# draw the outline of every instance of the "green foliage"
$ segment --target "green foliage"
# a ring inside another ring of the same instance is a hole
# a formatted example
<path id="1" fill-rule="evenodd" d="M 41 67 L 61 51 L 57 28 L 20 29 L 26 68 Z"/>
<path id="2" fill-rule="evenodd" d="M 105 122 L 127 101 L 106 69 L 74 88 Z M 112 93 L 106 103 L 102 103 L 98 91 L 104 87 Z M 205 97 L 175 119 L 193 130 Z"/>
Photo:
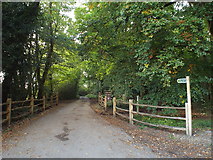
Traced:
<path id="1" fill-rule="evenodd" d="M 200 129 L 212 129 L 212 123 L 211 119 L 194 119 L 192 122 L 192 124 L 193 128 Z"/>
<path id="2" fill-rule="evenodd" d="M 120 108 L 122 108 L 128 110 L 129 110 L 129 105 L 127 104 L 117 103 L 116 105 Z"/>
<path id="3" fill-rule="evenodd" d="M 162 115 L 175 116 L 179 115 L 178 114 L 178 111 L 174 109 L 170 109 L 167 108 L 163 109 L 162 109 L 160 113 Z"/>
<path id="4" fill-rule="evenodd" d="M 86 96 L 89 92 L 87 88 L 84 88 L 80 86 L 82 88 L 79 88 L 78 93 L 79 96 Z M 97 96 L 97 95 L 96 94 L 96 96 Z"/>
<path id="5" fill-rule="evenodd" d="M 62 91 L 63 98 L 66 97 L 65 93 L 68 92 L 64 86 L 74 86 L 68 88 L 73 89 L 78 89 L 77 85 L 81 72 L 81 65 L 79 56 L 77 55 L 76 46 L 77 44 L 73 41 L 76 34 L 71 18 L 64 15 L 64 12 L 68 12 L 72 10 L 72 3 L 59 3 L 47 2 L 31 3 L 25 2 L 27 3 L 3 3 L 3 68 L 2 70 L 4 74 L 3 89 L 3 102 L 9 97 L 11 97 L 15 100 L 25 99 L 32 96 L 36 97 L 40 97 L 43 95 L 49 95 L 58 90 Z M 72 94 L 76 94 L 77 90 L 72 92 Z M 71 95 L 70 98 L 76 96 L 69 94 L 66 95 Z"/>
<path id="6" fill-rule="evenodd" d="M 38 21 L 37 20 L 39 9 L 39 3 L 9 3 L 3 2 L 2 5 L 2 36 L 2 57 L 3 57 L 1 70 L 4 74 L 4 80 L 2 86 L 3 97 L 2 95 L 3 103 L 9 96 L 14 100 L 19 100 L 24 99 L 28 96 L 28 91 L 25 86 L 28 82 L 28 78 L 30 75 L 31 62 L 29 58 L 29 54 L 25 51 L 28 49 L 27 43 L 31 40 L 29 35 L 33 34 L 33 33 L 37 26 Z"/>
<path id="7" fill-rule="evenodd" d="M 98 98 L 97 94 L 88 94 L 85 96 L 91 99 L 97 99 Z"/>
<path id="8" fill-rule="evenodd" d="M 174 5 L 167 7 L 163 7 L 165 3 L 155 3 L 149 2 L 147 3 L 86 3 L 84 7 L 76 9 L 76 20 L 77 30 L 81 33 L 78 38 L 80 42 L 80 54 L 87 63 L 85 70 L 87 74 L 86 80 L 91 81 L 91 86 L 97 93 L 98 91 L 111 90 L 114 96 L 119 97 L 124 94 L 129 98 L 133 98 L 139 95 L 144 103 L 156 105 L 160 105 L 183 106 L 186 101 L 186 87 L 182 84 L 177 84 L 176 80 L 190 75 L 191 81 L 191 85 L 192 99 L 193 103 L 200 103 L 204 105 L 213 98 L 210 98 L 212 85 L 211 72 L 212 46 L 211 35 L 207 21 L 211 21 L 211 17 L 206 13 L 212 13 L 212 4 L 206 3 L 202 5 L 192 4 L 183 6 L 179 1 Z M 205 12 L 205 14 L 200 14 L 198 11 Z M 180 9 L 176 8 L 179 4 Z"/>
<path id="9" fill-rule="evenodd" d="M 171 119 L 157 118 L 145 116 L 141 116 L 138 115 L 134 116 L 134 118 L 141 121 L 150 123 L 154 124 L 158 124 L 170 126 L 181 127 L 185 127 L 185 121 L 175 120 Z"/>
<path id="10" fill-rule="evenodd" d="M 157 124 L 170 126 L 179 127 L 185 127 L 185 121 L 179 120 L 168 119 L 160 118 L 149 117 L 147 116 L 134 115 L 134 118 L 141 121 L 146 122 L 153 124 Z M 211 129 L 212 126 L 211 119 L 193 119 L 192 122 L 192 128 L 197 129 Z"/>
<path id="11" fill-rule="evenodd" d="M 147 127 L 146 126 L 142 124 L 139 124 L 140 128 L 139 126 L 139 129 L 143 129 Z"/>
<path id="12" fill-rule="evenodd" d="M 125 94 L 126 98 L 135 98 L 139 94 L 142 103 L 157 105 L 183 106 L 186 101 L 186 88 L 184 84 L 177 84 L 176 80 L 190 75 L 191 81 L 192 104 L 197 103 L 203 106 L 210 106 L 209 103 L 212 99 L 212 22 L 212 3 L 196 3 L 188 5 L 184 5 L 180 2 L 165 7 L 166 3 L 155 3 L 151 2 L 141 3 L 87 3 L 80 7 L 75 9 L 76 21 L 73 21 L 63 13 L 70 12 L 73 8 L 72 3 L 39 2 L 41 3 L 3 3 L 3 70 L 4 75 L 3 88 L 4 100 L 10 95 L 15 99 L 24 99 L 33 95 L 38 96 L 64 90 L 63 97 L 66 97 L 67 90 L 65 86 L 72 86 L 73 94 L 77 94 L 84 95 L 88 93 L 96 94 L 108 90 L 112 91 L 113 96 L 120 97 Z M 163 114 L 176 114 L 167 109 Z"/>
<path id="13" fill-rule="evenodd" d="M 77 82 L 73 83 L 68 82 L 68 83 L 63 84 L 59 89 L 59 96 L 61 100 L 66 100 L 75 99 L 77 96 L 77 90 L 78 84 L 75 83 Z"/>
<path id="14" fill-rule="evenodd" d="M 112 111 L 113 104 L 112 100 L 108 100 L 107 103 L 107 109 L 111 111 Z"/>

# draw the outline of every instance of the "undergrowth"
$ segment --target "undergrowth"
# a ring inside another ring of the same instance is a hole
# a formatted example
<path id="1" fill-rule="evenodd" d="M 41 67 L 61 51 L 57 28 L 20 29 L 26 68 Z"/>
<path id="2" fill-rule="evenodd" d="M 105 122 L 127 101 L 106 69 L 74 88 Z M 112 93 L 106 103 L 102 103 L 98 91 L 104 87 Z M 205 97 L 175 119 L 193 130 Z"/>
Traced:
<path id="1" fill-rule="evenodd" d="M 150 117 L 146 116 L 134 115 L 134 118 L 141 121 L 153 124 L 162 125 L 172 126 L 177 127 L 185 127 L 185 121 L 183 120 L 178 120 L 168 119 L 160 118 Z M 192 121 L 192 128 L 195 129 L 211 129 L 212 126 L 211 119 L 195 119 L 193 120 Z M 145 125 L 141 124 L 141 129 L 143 129 Z M 154 128 L 156 128 L 155 126 Z"/>

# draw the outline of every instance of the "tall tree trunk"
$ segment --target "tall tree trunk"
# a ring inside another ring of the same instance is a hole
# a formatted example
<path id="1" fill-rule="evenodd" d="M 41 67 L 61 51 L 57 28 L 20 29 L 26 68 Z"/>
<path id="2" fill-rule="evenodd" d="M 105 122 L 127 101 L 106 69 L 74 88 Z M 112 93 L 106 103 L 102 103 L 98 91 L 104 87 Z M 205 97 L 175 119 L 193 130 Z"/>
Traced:
<path id="1" fill-rule="evenodd" d="M 36 76 L 35 76 L 37 80 L 37 82 L 34 82 L 34 93 L 33 91 L 34 96 L 36 95 L 38 87 L 36 87 L 40 85 L 41 78 L 40 71 L 41 69 L 40 64 L 42 57 L 40 59 L 40 54 L 38 40 L 39 42 L 39 36 L 37 32 L 36 31 L 35 38 L 35 48 L 36 62 L 35 61 L 36 65 L 36 69 L 35 73 L 36 71 Z"/>
<path id="2" fill-rule="evenodd" d="M 33 63 L 32 58 L 33 51 L 32 47 L 33 49 L 32 41 L 29 42 L 28 53 L 28 59 L 29 63 L 28 61 L 29 66 L 28 81 L 28 97 L 31 97 L 32 95 L 32 85 L 33 81 L 32 76 L 33 72 L 32 63 Z M 31 36 L 32 38 L 32 33 Z"/>
<path id="3" fill-rule="evenodd" d="M 51 68 L 52 62 L 53 48 L 54 44 L 53 39 L 53 22 L 51 18 L 49 25 L 50 36 L 49 40 L 49 44 L 48 46 L 49 50 L 47 54 L 47 57 L 44 70 L 42 77 L 39 83 L 39 87 L 38 98 L 42 98 L 42 97 L 44 94 L 44 85 L 47 78 L 48 73 L 50 68 Z M 52 2 L 50 2 L 49 5 L 49 10 L 50 10 L 49 12 L 51 16 L 52 14 Z"/>

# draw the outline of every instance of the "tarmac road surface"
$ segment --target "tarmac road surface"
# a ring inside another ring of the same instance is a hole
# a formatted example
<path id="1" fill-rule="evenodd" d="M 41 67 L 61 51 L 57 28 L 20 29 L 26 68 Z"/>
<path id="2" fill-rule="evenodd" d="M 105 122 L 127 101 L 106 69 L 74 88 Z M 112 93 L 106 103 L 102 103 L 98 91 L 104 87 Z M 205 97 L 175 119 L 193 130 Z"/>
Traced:
<path id="1" fill-rule="evenodd" d="M 36 120 L 32 121 L 32 124 L 23 129 L 23 135 L 19 137 L 13 137 L 7 140 L 8 145 L 14 146 L 7 150 L 3 150 L 3 158 L 158 158 L 158 156 L 148 148 L 139 144 L 130 143 L 133 139 L 121 129 L 111 125 L 94 112 L 90 107 L 88 102 L 84 100 L 78 100 L 58 108 L 52 112 L 50 112 Z"/>

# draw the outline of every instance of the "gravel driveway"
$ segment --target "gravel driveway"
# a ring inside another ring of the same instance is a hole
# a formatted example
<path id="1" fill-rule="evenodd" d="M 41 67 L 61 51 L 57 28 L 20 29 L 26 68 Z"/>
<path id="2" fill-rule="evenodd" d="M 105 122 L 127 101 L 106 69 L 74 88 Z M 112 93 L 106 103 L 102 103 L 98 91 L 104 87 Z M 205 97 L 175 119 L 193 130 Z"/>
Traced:
<path id="1" fill-rule="evenodd" d="M 139 144 L 130 143 L 133 139 L 121 129 L 111 125 L 106 121 L 97 115 L 90 107 L 88 102 L 77 100 L 53 111 L 32 122 L 30 125 L 22 130 L 23 134 L 17 141 L 17 137 L 13 137 L 8 139 L 6 143 L 13 146 L 6 150 L 3 150 L 3 158 L 157 158 L 158 156 L 148 148 Z"/>

